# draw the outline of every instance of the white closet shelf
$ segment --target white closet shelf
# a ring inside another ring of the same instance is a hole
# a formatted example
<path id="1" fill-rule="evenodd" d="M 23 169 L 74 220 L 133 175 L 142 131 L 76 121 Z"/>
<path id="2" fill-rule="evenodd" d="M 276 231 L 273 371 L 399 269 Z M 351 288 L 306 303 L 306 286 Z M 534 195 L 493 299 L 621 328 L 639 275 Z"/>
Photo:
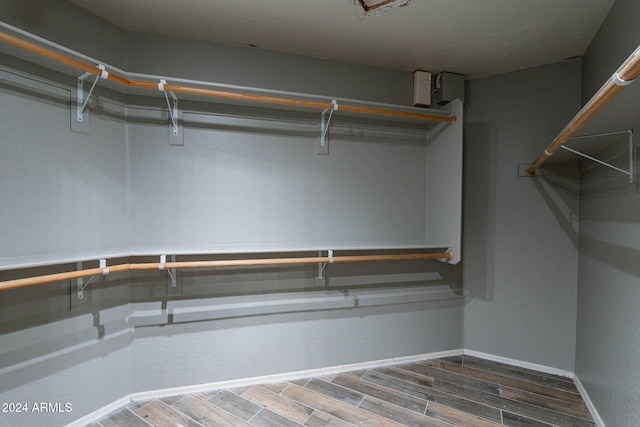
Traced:
<path id="1" fill-rule="evenodd" d="M 25 277 L 0 282 L 0 291 L 96 276 L 104 276 L 111 273 L 138 270 L 153 270 L 167 271 L 176 269 L 239 267 L 310 265 L 323 265 L 335 263 L 350 263 L 396 261 L 425 260 L 453 260 L 455 255 L 451 252 L 439 252 L 431 251 L 415 253 L 391 253 L 355 255 L 351 253 L 344 255 L 334 254 L 334 250 L 343 250 L 351 252 L 357 250 L 373 251 L 371 250 L 389 251 L 405 249 L 418 249 L 394 243 L 383 249 L 379 246 L 373 247 L 363 244 L 358 244 L 359 248 L 354 250 L 354 245 L 343 246 L 338 249 L 316 249 L 318 256 L 301 256 L 245 258 L 241 259 L 220 259 L 196 261 L 167 261 L 167 254 L 176 255 L 175 253 L 163 252 L 155 262 L 133 263 L 127 262 L 108 266 L 106 255 L 98 256 L 99 267 L 84 269 L 79 264 L 77 270 L 58 273 Z M 58 259 L 57 264 L 79 263 L 88 260 L 86 254 L 79 258 Z M 260 251 L 248 248 L 246 254 L 280 254 L 286 251 L 273 247 L 274 252 Z M 290 246 L 286 253 L 303 252 L 313 251 L 305 247 L 300 247 L 294 250 Z M 230 252 L 226 251 L 217 253 L 209 251 L 207 255 L 234 254 L 243 253 L 238 251 Z M 25 268 L 37 264 L 14 264 L 11 268 Z M 152 256 L 146 251 L 143 253 L 128 256 Z M 125 256 L 120 253 L 112 253 L 118 258 Z M 197 255 L 193 251 L 189 255 Z M 426 249 L 422 245 L 420 249 Z"/>
<path id="2" fill-rule="evenodd" d="M 419 250 L 448 251 L 448 246 L 440 243 L 421 241 L 408 241 L 406 242 L 340 242 L 334 243 L 328 242 L 289 244 L 254 244 L 198 245 L 168 246 L 164 247 L 156 246 L 142 246 L 127 248 L 114 248 L 103 250 L 91 250 L 67 252 L 52 254 L 9 257 L 0 259 L 0 271 L 13 270 L 100 260 L 136 257 L 158 257 L 162 255 L 191 256 L 209 256 L 255 254 L 263 254 L 267 256 L 271 254 L 282 253 L 325 252 L 329 250 L 338 251 L 384 251 Z"/>
<path id="3" fill-rule="evenodd" d="M 205 97 L 214 97 L 221 102 L 268 106 L 288 109 L 335 110 L 349 114 L 381 116 L 388 120 L 413 120 L 454 124 L 457 118 L 447 110 L 431 109 L 346 99 L 337 100 L 324 96 L 262 89 L 148 74 L 132 73 L 123 70 L 36 36 L 0 21 L 0 27 L 9 32 L 0 32 L 0 41 L 2 41 L 2 51 L 12 56 L 68 75 L 77 76 L 79 71 L 84 72 L 85 78 L 91 75 L 95 75 L 96 83 L 126 94 L 143 94 L 164 97 L 167 93 L 178 94 L 184 99 L 201 99 Z"/>

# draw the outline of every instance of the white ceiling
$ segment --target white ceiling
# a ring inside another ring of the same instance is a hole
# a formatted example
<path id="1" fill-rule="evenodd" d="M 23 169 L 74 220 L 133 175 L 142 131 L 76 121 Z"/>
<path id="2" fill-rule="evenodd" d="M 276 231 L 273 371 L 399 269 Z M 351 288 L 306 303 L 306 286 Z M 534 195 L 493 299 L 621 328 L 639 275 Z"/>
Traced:
<path id="1" fill-rule="evenodd" d="M 487 76 L 550 63 L 583 54 L 615 0 L 414 0 L 407 5 L 373 16 L 363 18 L 351 0 L 72 0 L 70 1 L 125 29 L 209 41 L 238 46 L 255 46 L 262 49 L 409 71 L 420 69 L 434 72 L 447 71 L 465 74 L 467 78 Z"/>

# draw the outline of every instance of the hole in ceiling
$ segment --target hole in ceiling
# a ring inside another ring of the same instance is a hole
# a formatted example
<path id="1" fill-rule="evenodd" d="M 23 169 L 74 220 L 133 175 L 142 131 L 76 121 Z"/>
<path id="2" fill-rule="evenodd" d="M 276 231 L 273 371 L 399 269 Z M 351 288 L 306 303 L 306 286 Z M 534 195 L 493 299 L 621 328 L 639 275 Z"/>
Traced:
<path id="1" fill-rule="evenodd" d="M 353 3 L 361 18 L 365 18 L 371 16 L 375 16 L 395 8 L 405 6 L 413 0 L 353 0 Z"/>

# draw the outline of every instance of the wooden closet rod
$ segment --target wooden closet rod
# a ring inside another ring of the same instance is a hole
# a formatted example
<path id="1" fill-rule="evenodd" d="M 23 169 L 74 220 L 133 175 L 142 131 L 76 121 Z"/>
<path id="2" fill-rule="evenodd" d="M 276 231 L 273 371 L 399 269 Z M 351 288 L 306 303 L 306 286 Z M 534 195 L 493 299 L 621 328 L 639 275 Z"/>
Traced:
<path id="1" fill-rule="evenodd" d="M 334 109 L 335 105 L 330 102 L 325 102 L 234 92 L 170 84 L 165 83 L 163 86 L 165 91 L 253 102 L 319 109 Z M 0 40 L 8 44 L 97 76 L 101 76 L 102 70 L 96 67 L 33 43 L 0 31 Z M 338 104 L 338 110 L 356 113 L 441 122 L 455 123 L 456 116 L 442 116 L 371 107 L 358 106 L 354 105 Z M 158 83 L 142 81 L 130 80 L 122 76 L 109 72 L 107 79 L 128 87 L 158 91 Z"/>
<path id="2" fill-rule="evenodd" d="M 45 275 L 17 279 L 0 282 L 0 291 L 32 286 L 93 276 L 105 275 L 114 272 L 137 270 L 155 270 L 201 268 L 272 266 L 309 264 L 330 263 L 376 262 L 387 261 L 446 259 L 451 260 L 455 255 L 451 252 L 441 253 L 395 254 L 378 255 L 315 257 L 250 259 L 203 261 L 155 263 L 128 263 L 110 266 Z"/>
<path id="3" fill-rule="evenodd" d="M 640 45 L 623 64 L 612 76 L 586 104 L 561 132 L 527 171 L 528 176 L 533 176 L 538 168 L 539 168 L 569 139 L 578 131 L 598 112 L 605 106 L 627 86 L 633 82 L 640 74 Z"/>

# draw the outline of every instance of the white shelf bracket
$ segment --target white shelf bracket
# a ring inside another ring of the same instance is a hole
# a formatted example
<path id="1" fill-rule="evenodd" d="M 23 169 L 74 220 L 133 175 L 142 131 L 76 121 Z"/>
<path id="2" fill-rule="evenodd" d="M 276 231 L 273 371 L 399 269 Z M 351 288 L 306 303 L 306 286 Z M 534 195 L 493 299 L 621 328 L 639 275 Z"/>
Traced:
<path id="1" fill-rule="evenodd" d="M 160 262 L 158 266 L 158 270 L 167 272 L 167 279 L 168 295 L 170 296 L 181 295 L 181 288 L 179 284 L 178 279 L 177 269 L 168 269 L 165 267 L 166 259 L 167 259 L 166 255 L 160 255 Z M 171 255 L 171 262 L 176 262 L 175 255 Z"/>
<path id="2" fill-rule="evenodd" d="M 84 291 L 92 282 L 96 276 L 91 276 L 85 284 L 83 278 L 78 278 L 76 284 L 77 288 L 77 292 L 76 294 L 78 299 L 84 299 Z M 109 269 L 106 265 L 106 259 L 99 259 L 99 266 L 102 270 L 102 276 L 105 276 L 109 274 Z M 77 262 L 77 269 L 82 271 L 83 266 L 83 262 Z"/>
<path id="3" fill-rule="evenodd" d="M 163 92 L 165 97 L 171 122 L 173 136 L 178 136 L 178 99 L 174 92 L 170 91 L 166 91 L 164 87 L 167 82 L 162 78 L 158 84 L 158 90 Z M 168 96 L 169 94 L 172 99 L 172 106 Z"/>
<path id="4" fill-rule="evenodd" d="M 633 133 L 631 130 L 627 132 L 628 136 L 629 166 L 629 171 L 617 167 L 598 159 L 563 145 L 562 144 L 561 148 L 602 165 L 608 167 L 624 174 L 629 177 L 629 183 L 633 183 L 634 170 L 633 166 L 634 162 L 633 137 Z M 599 134 L 597 135 L 589 135 L 585 137 L 599 136 L 605 135 L 607 134 Z"/>
<path id="5" fill-rule="evenodd" d="M 328 133 L 329 127 L 332 117 L 334 111 L 338 110 L 339 106 L 335 99 L 330 102 L 334 105 L 332 109 L 324 109 L 321 114 L 320 130 L 320 134 L 319 143 L 317 147 L 317 154 L 322 155 L 328 155 L 328 146 L 329 142 Z M 329 114 L 328 119 L 326 116 L 328 112 Z"/>
<path id="6" fill-rule="evenodd" d="M 83 115 L 86 106 L 99 79 L 107 79 L 109 74 L 106 70 L 105 66 L 101 64 L 96 66 L 101 70 L 101 74 L 97 76 L 89 92 L 85 99 L 84 92 L 84 80 L 89 77 L 93 73 L 86 72 L 81 75 L 77 77 L 76 105 L 76 119 L 78 122 L 82 122 L 84 118 Z"/>
<path id="7" fill-rule="evenodd" d="M 326 285 L 326 277 L 325 273 L 327 262 L 322 262 L 317 264 L 317 268 L 316 285 Z M 333 263 L 333 250 L 327 250 L 327 256 L 329 259 L 329 263 Z M 318 251 L 318 257 L 323 257 L 323 251 Z"/>

